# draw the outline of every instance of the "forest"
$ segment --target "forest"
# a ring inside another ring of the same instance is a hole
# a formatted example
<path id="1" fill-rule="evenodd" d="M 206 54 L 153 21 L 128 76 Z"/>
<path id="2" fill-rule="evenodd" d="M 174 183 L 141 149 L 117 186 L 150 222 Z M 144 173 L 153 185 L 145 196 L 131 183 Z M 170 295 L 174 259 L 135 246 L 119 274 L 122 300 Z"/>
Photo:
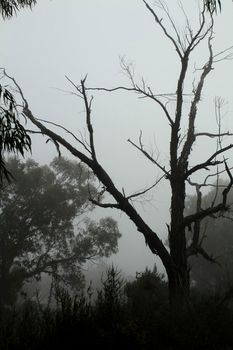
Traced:
<path id="1" fill-rule="evenodd" d="M 140 4 L 140 16 L 145 16 L 156 33 L 148 33 L 160 43 L 159 54 L 149 46 L 156 59 L 154 74 L 148 58 L 150 77 L 139 75 L 135 63 L 120 55 L 120 68 L 123 78 L 110 86 L 103 67 L 103 84 L 95 84 L 90 76 L 82 73 L 82 78 L 64 75 L 70 89 L 55 88 L 78 101 L 78 110 L 76 119 L 70 114 L 76 104 L 68 105 L 59 96 L 61 115 L 52 112 L 42 92 L 40 97 L 28 73 L 29 88 L 23 82 L 20 70 L 10 71 L 11 65 L 1 68 L 0 101 L 0 349 L 42 349 L 91 347 L 139 349 L 233 349 L 233 229 L 232 120 L 230 103 L 215 94 L 218 86 L 230 87 L 233 52 L 233 46 L 219 47 L 224 38 L 222 33 L 217 41 L 219 22 L 226 14 L 223 1 L 204 0 L 188 5 L 181 1 L 174 2 L 138 0 Z M 1 24 L 9 23 L 26 11 L 30 11 L 28 17 L 42 8 L 37 0 L 0 1 Z M 121 252 L 123 241 L 127 259 L 136 258 L 136 248 L 141 256 L 146 248 L 154 262 L 129 275 L 110 260 Z M 215 72 L 225 65 L 229 83 Z M 127 135 L 128 151 L 122 151 L 122 135 Z M 97 50 L 90 59 L 81 51 L 88 64 L 99 55 Z M 115 7 L 103 0 L 102 5 L 106 12 Z M 19 56 L 22 67 L 30 67 L 30 62 Z M 99 9 L 88 7 L 87 17 Z M 88 49 L 88 31 L 83 41 Z M 7 42 L 6 48 L 14 51 L 14 46 Z M 78 27 L 81 40 L 85 29 Z M 69 39 L 60 36 L 62 46 Z M 95 29 L 94 19 L 90 26 L 92 34 Z M 105 30 L 105 39 L 114 44 Z M 123 226 L 124 219 L 132 226 Z M 138 247 L 137 235 L 142 238 Z M 146 54 L 142 46 L 141 54 Z"/>

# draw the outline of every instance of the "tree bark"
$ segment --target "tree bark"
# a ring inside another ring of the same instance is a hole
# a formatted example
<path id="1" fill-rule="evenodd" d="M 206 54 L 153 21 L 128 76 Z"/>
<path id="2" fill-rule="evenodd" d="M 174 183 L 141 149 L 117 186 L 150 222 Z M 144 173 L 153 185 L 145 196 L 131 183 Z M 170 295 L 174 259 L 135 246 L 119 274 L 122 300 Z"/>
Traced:
<path id="1" fill-rule="evenodd" d="M 170 254 L 172 262 L 172 267 L 170 271 L 167 271 L 168 275 L 169 293 L 171 307 L 176 309 L 185 308 L 188 304 L 190 291 L 189 270 L 186 249 L 186 243 L 185 228 L 183 225 L 185 201 L 185 182 L 182 170 L 178 168 L 170 178 L 172 192 L 171 205 L 171 224 L 169 232 L 169 238 Z"/>

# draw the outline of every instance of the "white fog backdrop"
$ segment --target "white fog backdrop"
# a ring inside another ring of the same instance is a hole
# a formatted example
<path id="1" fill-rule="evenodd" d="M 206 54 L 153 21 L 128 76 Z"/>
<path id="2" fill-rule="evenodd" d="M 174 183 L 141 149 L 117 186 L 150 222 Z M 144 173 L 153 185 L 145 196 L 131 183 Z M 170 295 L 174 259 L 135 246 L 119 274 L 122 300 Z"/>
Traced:
<path id="1" fill-rule="evenodd" d="M 110 87 L 130 84 L 119 66 L 119 56 L 134 64 L 135 77 L 139 82 L 142 76 L 155 93 L 175 92 L 177 75 L 179 71 L 179 60 L 171 43 L 166 39 L 141 0 L 38 0 L 38 4 L 31 10 L 22 10 L 11 20 L 1 21 L 0 42 L 0 66 L 5 67 L 8 73 L 13 76 L 21 86 L 35 116 L 63 125 L 74 133 L 80 132 L 84 133 L 84 108 L 81 100 L 67 92 L 74 90 L 65 78 L 65 74 L 76 84 L 88 73 L 87 85 Z M 162 164 L 167 165 L 169 158 L 169 126 L 160 109 L 153 102 L 143 99 L 138 99 L 135 94 L 126 92 L 104 93 L 94 93 L 94 100 L 92 110 L 92 121 L 94 126 L 96 150 L 100 161 L 112 177 L 119 188 L 124 188 L 126 194 L 130 194 L 152 184 L 160 177 L 161 173 L 128 143 L 127 139 L 137 142 L 141 129 L 143 133 L 143 143 L 159 160 Z M 233 80 L 233 61 L 224 61 L 217 64 L 208 79 L 200 107 L 198 131 L 217 131 L 213 103 L 215 96 L 222 96 L 226 101 L 223 111 L 222 131 L 233 130 L 233 109 L 232 102 Z M 120 230 L 123 234 L 119 244 L 119 253 L 110 259 L 122 270 L 129 274 L 144 270 L 145 266 L 152 267 L 156 261 L 161 270 L 161 264 L 151 253 L 146 246 L 143 238 L 124 214 L 111 210 L 98 209 L 95 216 L 111 215 L 118 220 Z M 169 223 L 169 187 L 164 181 L 135 204 L 145 219 L 161 237 L 165 241 L 167 232 L 166 223 Z M 233 5 L 230 0 L 224 2 L 222 12 L 216 16 L 215 37 L 213 44 L 214 51 L 219 52 L 233 44 L 233 24 L 232 19 Z M 56 150 L 51 143 L 45 144 L 46 138 L 32 135 L 33 149 L 32 157 L 41 164 L 48 163 L 57 155 Z M 214 149 L 215 145 L 214 141 L 204 140 L 194 150 L 193 161 L 203 161 Z M 181 0 L 194 27 L 198 22 L 198 6 L 203 2 L 195 0 Z M 194 77 L 194 67 L 200 68 L 208 58 L 206 49 L 202 44 L 196 54 L 189 72 L 190 84 Z M 182 30 L 182 13 L 175 0 L 167 0 L 171 15 Z M 62 155 L 70 157 L 68 153 L 62 149 Z M 228 143 L 233 141 L 228 137 Z M 148 0 L 150 4 L 156 3 Z"/>

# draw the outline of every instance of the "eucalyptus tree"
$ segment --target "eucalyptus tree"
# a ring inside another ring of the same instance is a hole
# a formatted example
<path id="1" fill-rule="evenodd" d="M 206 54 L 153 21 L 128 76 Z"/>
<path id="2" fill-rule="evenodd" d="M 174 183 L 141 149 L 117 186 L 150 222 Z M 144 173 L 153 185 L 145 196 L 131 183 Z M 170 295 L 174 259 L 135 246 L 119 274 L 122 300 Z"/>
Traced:
<path id="1" fill-rule="evenodd" d="M 17 14 L 18 11 L 24 8 L 31 8 L 35 5 L 37 1 L 35 0 L 0 0 L 0 11 L 3 18 L 10 18 L 14 15 Z"/>
<path id="2" fill-rule="evenodd" d="M 14 95 L 5 85 L 0 84 L 0 182 L 2 183 L 4 177 L 10 182 L 12 176 L 9 171 L 5 165 L 4 158 L 5 152 L 24 155 L 26 151 L 31 151 L 31 140 L 22 123 L 20 119 L 20 114 L 17 107 L 15 100 Z M 4 19 L 8 19 L 17 13 L 20 9 L 25 8 L 32 8 L 32 6 L 36 4 L 36 0 L 0 0 L 0 12 L 3 18 Z"/>
<path id="3" fill-rule="evenodd" d="M 89 216 L 94 207 L 89 201 L 89 192 L 98 193 L 94 177 L 90 175 L 88 169 L 80 163 L 62 158 L 55 158 L 50 166 L 39 166 L 33 159 L 22 162 L 16 158 L 12 158 L 7 162 L 7 166 L 16 179 L 10 183 L 3 181 L 4 186 L 0 194 L 0 304 L 11 303 L 15 301 L 18 292 L 26 281 L 41 278 L 42 273 L 49 275 L 59 281 L 67 284 L 75 289 L 82 289 L 83 283 L 82 265 L 88 260 L 106 257 L 117 252 L 120 235 L 116 222 L 108 216 L 97 221 L 90 220 Z"/>

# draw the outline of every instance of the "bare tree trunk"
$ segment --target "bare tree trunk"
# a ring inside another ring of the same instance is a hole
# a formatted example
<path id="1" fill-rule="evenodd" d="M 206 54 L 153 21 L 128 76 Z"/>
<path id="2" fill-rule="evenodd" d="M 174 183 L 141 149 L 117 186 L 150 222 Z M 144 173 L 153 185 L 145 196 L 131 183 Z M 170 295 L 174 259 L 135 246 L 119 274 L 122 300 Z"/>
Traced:
<path id="1" fill-rule="evenodd" d="M 172 192 L 171 205 L 171 225 L 169 231 L 169 238 L 170 254 L 172 262 L 172 268 L 170 272 L 168 271 L 169 292 L 170 302 L 171 305 L 179 308 L 183 308 L 187 304 L 189 297 L 189 291 L 190 287 L 189 278 L 189 270 L 188 266 L 186 250 L 186 246 L 185 227 L 183 227 L 184 212 L 185 202 L 185 183 L 184 179 L 183 172 L 175 171 L 172 175 L 170 180 Z"/>
<path id="2" fill-rule="evenodd" d="M 189 275 L 188 270 L 183 267 L 178 267 L 180 268 L 176 270 L 174 269 L 172 275 L 171 273 L 168 279 L 169 291 L 169 300 L 171 308 L 171 309 L 176 311 L 179 310 L 185 310 L 189 305 L 190 286 L 189 279 Z"/>

